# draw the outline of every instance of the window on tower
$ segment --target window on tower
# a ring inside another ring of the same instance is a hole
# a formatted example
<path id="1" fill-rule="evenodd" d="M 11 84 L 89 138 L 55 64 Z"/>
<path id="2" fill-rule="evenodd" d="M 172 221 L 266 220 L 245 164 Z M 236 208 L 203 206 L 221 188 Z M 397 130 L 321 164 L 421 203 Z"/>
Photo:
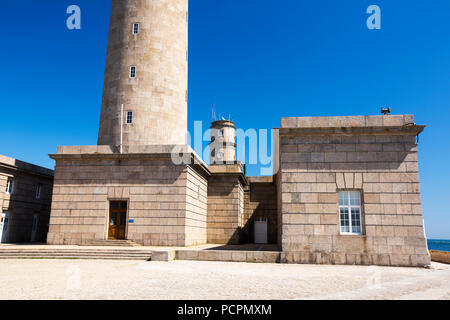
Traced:
<path id="1" fill-rule="evenodd" d="M 136 66 L 131 66 L 130 69 L 130 78 L 136 78 Z"/>
<path id="2" fill-rule="evenodd" d="M 127 113 L 126 123 L 128 124 L 132 124 L 133 120 L 133 112 L 129 111 Z"/>
<path id="3" fill-rule="evenodd" d="M 139 33 L 139 23 L 134 23 L 133 28 L 133 34 L 135 34 L 135 35 Z"/>

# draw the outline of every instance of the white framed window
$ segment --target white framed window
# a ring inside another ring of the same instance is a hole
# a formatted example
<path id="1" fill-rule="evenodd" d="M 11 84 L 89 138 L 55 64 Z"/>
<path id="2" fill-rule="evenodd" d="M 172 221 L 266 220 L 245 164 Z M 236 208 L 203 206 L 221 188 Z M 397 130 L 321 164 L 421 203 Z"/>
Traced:
<path id="1" fill-rule="evenodd" d="M 339 202 L 340 224 L 340 234 L 358 235 L 362 235 L 361 202 L 361 193 L 358 191 L 343 191 L 339 193 Z"/>
<path id="2" fill-rule="evenodd" d="M 136 66 L 131 66 L 130 69 L 130 78 L 136 78 Z"/>
<path id="3" fill-rule="evenodd" d="M 222 160 L 224 156 L 223 152 L 218 152 L 217 154 L 217 158 L 220 160 Z"/>
<path id="4" fill-rule="evenodd" d="M 218 131 L 218 133 L 219 137 L 223 137 L 224 135 L 224 130 L 222 129 Z"/>
<path id="5" fill-rule="evenodd" d="M 40 199 L 41 195 L 42 184 L 38 183 L 40 184 L 37 184 L 36 193 L 36 199 Z"/>
<path id="6" fill-rule="evenodd" d="M 132 111 L 128 111 L 127 113 L 126 122 L 128 124 L 132 124 L 133 122 L 133 113 Z"/>
<path id="7" fill-rule="evenodd" d="M 133 34 L 135 35 L 139 34 L 139 23 L 134 23 L 133 26 Z"/>
<path id="8" fill-rule="evenodd" d="M 13 194 L 14 190 L 14 180 L 12 178 L 8 178 L 7 181 L 6 188 L 5 192 L 8 194 Z"/>

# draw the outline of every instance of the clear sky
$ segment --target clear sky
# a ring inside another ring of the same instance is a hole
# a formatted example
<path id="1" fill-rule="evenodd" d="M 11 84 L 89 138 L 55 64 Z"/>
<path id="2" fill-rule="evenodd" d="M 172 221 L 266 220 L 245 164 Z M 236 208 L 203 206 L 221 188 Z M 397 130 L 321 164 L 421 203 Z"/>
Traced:
<path id="1" fill-rule="evenodd" d="M 213 105 L 218 116 L 231 117 L 239 128 L 271 129 L 280 125 L 280 117 L 291 116 L 378 115 L 381 106 L 390 106 L 395 114 L 415 114 L 417 123 L 429 126 L 420 137 L 419 160 L 424 214 L 428 237 L 450 239 L 450 200 L 449 183 L 450 143 L 449 139 L 450 89 L 450 1 L 446 0 L 313 0 L 190 0 L 189 87 L 189 127 L 192 132 L 194 121 L 203 121 L 204 130 L 210 124 Z M 55 163 L 46 155 L 56 152 L 56 145 L 96 145 L 110 11 L 110 0 L 0 0 L 1 71 L 0 76 L 0 110 L 1 128 L 0 153 L 9 156 L 51 168 Z M 66 29 L 67 7 L 73 4 L 80 6 L 82 13 L 81 30 Z M 368 30 L 366 8 L 373 4 L 379 5 L 382 15 L 381 30 Z M 259 173 L 258 166 L 249 167 L 249 175 Z"/>

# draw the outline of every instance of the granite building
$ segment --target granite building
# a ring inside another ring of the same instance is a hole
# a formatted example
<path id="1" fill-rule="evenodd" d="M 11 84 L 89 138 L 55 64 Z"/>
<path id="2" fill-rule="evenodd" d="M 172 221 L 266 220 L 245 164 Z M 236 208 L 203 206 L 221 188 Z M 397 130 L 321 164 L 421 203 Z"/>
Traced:
<path id="1" fill-rule="evenodd" d="M 293 118 L 283 118 L 279 134 L 279 149 L 277 182 L 278 198 L 278 208 L 280 217 L 279 240 L 285 262 L 312 263 L 398 265 L 411 266 L 422 266 L 430 263 L 425 236 L 421 205 L 417 153 L 417 136 L 424 130 L 424 126 L 415 124 L 413 115 L 384 115 L 380 116 Z"/>
<path id="2" fill-rule="evenodd" d="M 210 165 L 206 164 L 185 142 L 187 127 L 187 34 L 188 0 L 112 0 L 112 7 L 98 145 L 58 147 L 57 154 L 50 155 L 56 162 L 48 244 L 85 244 L 122 240 L 150 246 L 188 246 L 210 243 L 216 244 L 269 243 L 278 245 L 283 263 L 373 264 L 384 265 L 420 266 L 429 265 L 421 211 L 416 138 L 425 127 L 416 125 L 412 116 L 385 116 L 281 118 L 281 127 L 276 129 L 274 152 L 275 171 L 272 177 L 246 177 L 244 165 L 236 160 L 235 124 L 224 119 L 212 123 Z"/>
<path id="3" fill-rule="evenodd" d="M 14 243 L 45 242 L 48 230 L 52 192 L 53 178 L 53 171 L 42 167 L 4 156 L 0 155 L 0 213 L 1 217 L 0 224 L 0 243 Z"/>

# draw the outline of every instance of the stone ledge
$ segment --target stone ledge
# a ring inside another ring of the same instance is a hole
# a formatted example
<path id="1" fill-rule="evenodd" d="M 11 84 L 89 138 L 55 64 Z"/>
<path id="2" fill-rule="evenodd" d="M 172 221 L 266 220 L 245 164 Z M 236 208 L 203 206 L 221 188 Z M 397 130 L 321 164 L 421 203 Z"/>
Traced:
<path id="1" fill-rule="evenodd" d="M 54 171 L 50 169 L 39 166 L 26 162 L 12 158 L 2 155 L 0 155 L 0 166 L 8 167 L 9 168 L 15 170 L 19 170 L 34 174 L 43 175 L 53 177 L 54 175 Z"/>
<path id="2" fill-rule="evenodd" d="M 417 135 L 423 132 L 426 126 L 420 125 L 410 125 L 406 126 L 401 126 L 377 127 L 373 126 L 359 127 L 305 127 L 287 128 L 283 128 L 279 129 L 279 135 L 282 136 L 323 135 L 331 135 L 335 134 L 340 135 L 393 135 L 397 134 L 408 135 Z"/>
<path id="3" fill-rule="evenodd" d="M 430 256 L 426 255 L 412 254 L 370 254 L 364 253 L 360 254 L 350 253 L 338 253 L 310 252 L 288 251 L 281 252 L 281 263 L 292 264 L 314 264 L 337 265 L 372 265 L 385 266 L 408 267 L 426 267 L 430 265 Z"/>
<path id="4" fill-rule="evenodd" d="M 174 165 L 195 165 L 201 167 L 209 176 L 211 173 L 206 164 L 195 152 L 189 145 L 149 145 L 147 146 L 125 146 L 122 153 L 116 152 L 112 146 L 58 146 L 56 154 L 49 154 L 50 158 L 57 160 L 111 160 L 142 159 L 169 159 L 173 160 Z"/>
<path id="5" fill-rule="evenodd" d="M 267 263 L 280 263 L 281 252 L 273 251 L 246 251 L 238 250 L 240 251 L 222 250 L 177 250 L 176 253 L 176 260 L 213 261 L 234 262 Z"/>
<path id="6" fill-rule="evenodd" d="M 239 173 L 237 174 L 243 173 L 242 167 L 243 167 L 241 163 L 237 163 L 235 164 L 211 165 L 209 167 L 210 171 L 214 174 L 215 173 Z"/>
<path id="7" fill-rule="evenodd" d="M 377 115 L 375 116 L 355 116 L 309 117 L 303 117 L 281 118 L 281 128 L 326 128 L 349 127 L 394 127 L 414 124 L 414 115 Z"/>
<path id="8" fill-rule="evenodd" d="M 273 183 L 274 181 L 274 180 L 273 176 L 254 176 L 250 177 L 247 177 L 248 181 L 249 179 L 250 184 L 257 183 Z"/>
<path id="9" fill-rule="evenodd" d="M 169 250 L 165 251 L 152 251 L 151 261 L 168 262 L 174 260 L 176 255 L 176 251 L 174 250 Z"/>
<path id="10" fill-rule="evenodd" d="M 239 164 L 229 165 L 212 165 L 208 166 L 208 170 L 211 172 L 211 176 L 214 177 L 235 177 L 239 179 L 244 187 L 248 185 L 248 181 L 244 174 L 243 169 L 242 171 L 242 166 L 239 162 Z"/>
<path id="11" fill-rule="evenodd" d="M 160 154 L 183 153 L 195 153 L 193 149 L 188 145 L 138 145 L 134 146 L 123 146 L 122 154 Z M 67 154 L 71 155 L 84 154 L 120 154 L 118 150 L 117 151 L 115 147 L 107 145 L 102 145 L 98 146 L 97 145 L 93 146 L 57 146 L 57 155 Z"/>

